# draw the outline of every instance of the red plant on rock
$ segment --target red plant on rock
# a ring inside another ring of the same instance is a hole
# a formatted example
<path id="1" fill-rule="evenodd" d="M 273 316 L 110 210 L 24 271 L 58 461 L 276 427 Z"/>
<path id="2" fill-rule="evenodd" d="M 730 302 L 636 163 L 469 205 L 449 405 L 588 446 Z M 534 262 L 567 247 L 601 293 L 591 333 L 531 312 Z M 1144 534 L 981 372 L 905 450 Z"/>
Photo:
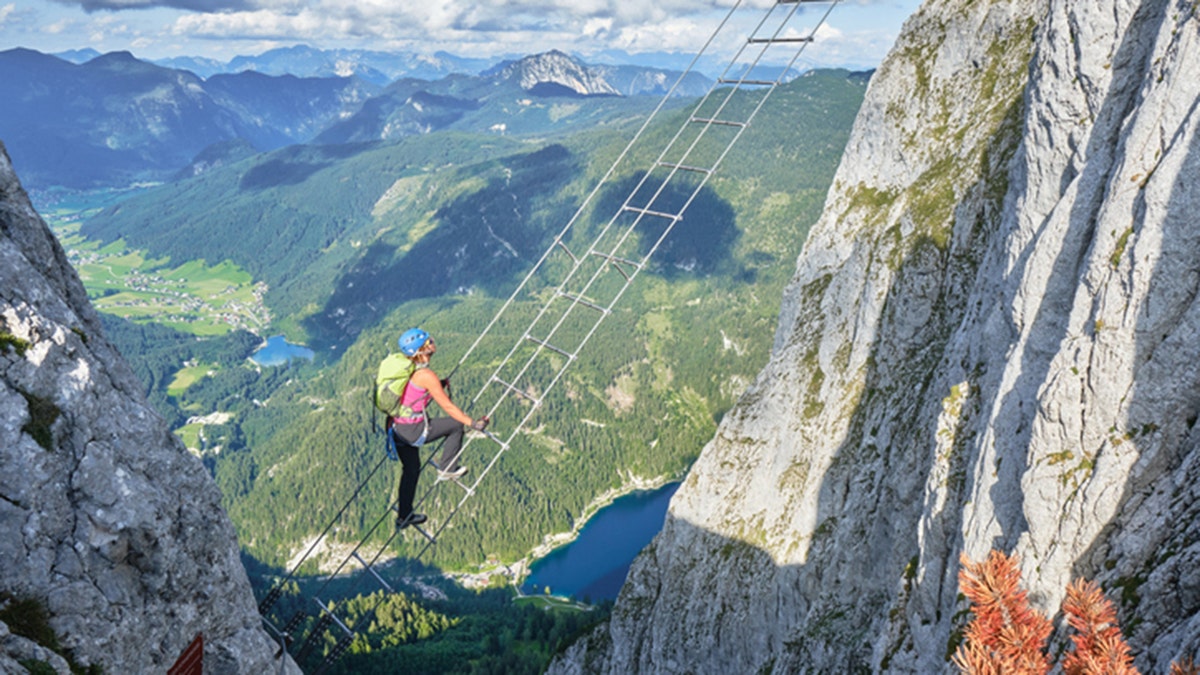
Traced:
<path id="1" fill-rule="evenodd" d="M 1044 675 L 1050 671 L 1052 663 L 1046 652 L 1046 641 L 1051 632 L 1051 624 L 1042 614 L 1028 605 L 1026 592 L 1020 588 L 1020 573 L 1015 559 L 993 550 L 983 562 L 973 563 L 964 554 L 960 560 L 959 587 L 971 603 L 973 616 L 964 631 L 964 640 L 953 656 L 953 661 L 962 673 L 970 675 Z M 1064 675 L 1140 675 L 1132 663 L 1132 654 L 1117 623 L 1115 609 L 1098 585 L 1091 581 L 1077 580 L 1068 586 L 1062 608 L 1070 627 L 1077 632 L 1071 637 L 1075 647 L 1062 660 Z M 1200 669 L 1189 659 L 1171 665 L 1171 675 L 1200 675 Z"/>
<path id="2" fill-rule="evenodd" d="M 963 554 L 959 580 L 960 589 L 972 603 L 974 617 L 965 629 L 964 640 L 952 658 L 962 672 L 974 675 L 1043 675 L 1050 670 L 1050 662 L 1043 649 L 1052 629 L 1050 621 L 1028 605 L 1026 592 L 1020 587 L 1021 576 L 1015 560 L 998 551 L 992 551 L 984 562 L 973 563 Z"/>
<path id="3" fill-rule="evenodd" d="M 1071 637 L 1075 647 L 1063 660 L 1063 669 L 1066 675 L 1088 675 L 1102 673 L 1106 675 L 1135 675 L 1139 672 L 1132 666 L 1132 655 L 1117 623 L 1115 609 L 1098 584 L 1080 579 L 1070 584 L 1062 607 L 1070 626 L 1078 632 Z"/>
<path id="4" fill-rule="evenodd" d="M 1190 657 L 1180 662 L 1173 663 L 1171 667 L 1170 675 L 1200 675 L 1200 666 L 1194 663 Z"/>

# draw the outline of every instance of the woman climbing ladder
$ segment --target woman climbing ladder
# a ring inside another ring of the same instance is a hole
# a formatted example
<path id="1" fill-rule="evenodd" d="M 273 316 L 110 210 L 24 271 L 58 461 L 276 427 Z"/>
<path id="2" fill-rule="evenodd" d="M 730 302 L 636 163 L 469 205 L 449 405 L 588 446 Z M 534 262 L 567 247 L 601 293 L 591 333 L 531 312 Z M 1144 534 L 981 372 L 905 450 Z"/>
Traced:
<path id="1" fill-rule="evenodd" d="M 427 521 L 427 515 L 413 512 L 413 502 L 421 468 L 419 447 L 429 442 L 445 438 L 438 466 L 439 479 L 457 479 L 466 474 L 468 468 L 458 463 L 465 425 L 482 432 L 488 424 L 487 416 L 474 420 L 452 402 L 447 391 L 447 382 L 440 379 L 429 365 L 430 359 L 436 352 L 436 343 L 427 332 L 419 328 L 411 328 L 403 333 L 398 340 L 400 351 L 412 362 L 414 369 L 400 397 L 401 406 L 412 411 L 410 415 L 388 419 L 390 439 L 395 445 L 400 462 L 395 481 L 395 492 L 397 500 L 397 527 L 402 528 Z M 429 418 L 425 412 L 430 400 L 436 403 L 449 417 Z"/>

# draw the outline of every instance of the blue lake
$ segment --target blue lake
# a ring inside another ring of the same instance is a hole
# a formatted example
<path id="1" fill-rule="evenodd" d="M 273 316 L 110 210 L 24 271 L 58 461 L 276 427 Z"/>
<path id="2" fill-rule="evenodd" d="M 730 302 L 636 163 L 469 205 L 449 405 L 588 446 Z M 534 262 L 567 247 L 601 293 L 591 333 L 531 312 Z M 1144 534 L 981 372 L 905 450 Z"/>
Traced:
<path id="1" fill-rule="evenodd" d="M 661 529 L 671 497 L 679 487 L 679 483 L 673 483 L 656 490 L 635 492 L 619 498 L 592 517 L 582 529 L 575 540 L 534 562 L 521 588 L 524 594 L 542 594 L 547 586 L 552 595 L 596 602 L 606 599 L 615 599 L 626 577 L 633 560 Z"/>
<path id="2" fill-rule="evenodd" d="M 268 338 L 267 342 L 250 357 L 257 364 L 265 366 L 273 366 L 282 365 L 294 358 L 300 358 L 312 360 L 314 356 L 314 351 L 301 345 L 296 345 L 287 342 L 282 334 Z"/>

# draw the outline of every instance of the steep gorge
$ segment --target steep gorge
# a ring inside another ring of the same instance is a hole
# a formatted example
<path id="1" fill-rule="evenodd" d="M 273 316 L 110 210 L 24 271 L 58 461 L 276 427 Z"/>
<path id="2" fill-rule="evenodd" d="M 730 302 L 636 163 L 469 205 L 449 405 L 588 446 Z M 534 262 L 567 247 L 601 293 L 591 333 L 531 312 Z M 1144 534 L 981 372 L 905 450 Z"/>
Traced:
<path id="1" fill-rule="evenodd" d="M 1200 211 L 1200 17 L 1194 0 L 929 0 L 907 23 L 894 49 L 873 78 L 820 222 L 812 230 L 784 299 L 771 361 L 725 419 L 673 499 L 664 530 L 636 561 L 609 622 L 554 663 L 553 673 L 702 672 L 944 672 L 966 618 L 956 581 L 960 552 L 979 560 L 992 547 L 1017 554 L 1034 603 L 1054 616 L 1070 579 L 1092 577 L 1110 592 L 1143 672 L 1164 672 L 1171 660 L 1200 651 L 1200 428 L 1200 229 L 1195 218 Z"/>

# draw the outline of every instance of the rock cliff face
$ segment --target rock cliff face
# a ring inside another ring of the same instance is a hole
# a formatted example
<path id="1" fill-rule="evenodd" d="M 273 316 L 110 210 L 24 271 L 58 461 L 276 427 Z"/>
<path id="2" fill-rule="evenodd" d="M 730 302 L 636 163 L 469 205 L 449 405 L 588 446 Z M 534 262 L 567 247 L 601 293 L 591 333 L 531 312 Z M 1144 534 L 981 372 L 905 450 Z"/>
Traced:
<path id="1" fill-rule="evenodd" d="M 506 79 L 515 79 L 524 90 L 531 90 L 539 86 L 555 85 L 580 95 L 595 95 L 600 94 L 615 95 L 619 92 L 608 83 L 596 69 L 589 68 L 567 55 L 558 51 L 551 51 L 546 53 L 527 57 L 503 67 L 499 77 Z"/>
<path id="2" fill-rule="evenodd" d="M 992 548 L 1017 553 L 1033 603 L 1054 616 L 1071 578 L 1093 578 L 1109 591 L 1143 672 L 1166 672 L 1167 663 L 1200 650 L 1200 296 L 1200 17 L 1194 0 L 929 0 L 912 18 L 872 82 L 820 223 L 814 227 L 784 300 L 771 362 L 722 424 L 673 500 L 664 530 L 635 563 L 610 622 L 552 665 L 555 673 L 698 672 L 943 672 L 966 618 L 956 582 L 960 552 L 979 560 Z"/>
<path id="3" fill-rule="evenodd" d="M 145 401 L 134 375 L 104 336 L 101 325 L 63 251 L 31 205 L 0 144 L 0 582 L 0 610 L 16 601 L 31 601 L 45 610 L 65 655 L 81 666 L 99 665 L 107 673 L 164 673 L 198 633 L 203 635 L 205 673 L 257 674 L 280 672 L 273 645 L 261 625 L 230 521 L 220 506 L 220 493 L 198 460 L 189 454 Z M 0 625 L 0 672 L 27 672 L 21 662 L 38 661 L 67 674 L 67 661 Z"/>

